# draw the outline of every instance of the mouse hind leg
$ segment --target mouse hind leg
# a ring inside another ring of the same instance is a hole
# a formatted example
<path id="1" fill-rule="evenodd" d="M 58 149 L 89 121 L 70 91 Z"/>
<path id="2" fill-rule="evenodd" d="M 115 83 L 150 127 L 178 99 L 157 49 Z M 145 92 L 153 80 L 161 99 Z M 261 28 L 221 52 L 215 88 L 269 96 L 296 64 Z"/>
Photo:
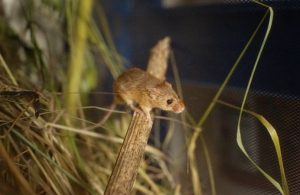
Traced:
<path id="1" fill-rule="evenodd" d="M 145 115 L 148 121 L 151 121 L 151 113 L 150 115 L 151 108 L 147 106 L 143 106 L 134 101 L 133 99 L 129 97 L 124 94 L 120 95 L 118 95 L 118 99 L 119 98 L 135 112 L 138 112 L 140 114 Z"/>
<path id="2" fill-rule="evenodd" d="M 137 103 L 131 100 L 127 100 L 126 103 L 132 110 L 140 113 L 143 112 L 141 108 L 139 107 Z"/>
<path id="3" fill-rule="evenodd" d="M 134 112 L 143 113 L 143 109 L 133 100 L 129 98 L 122 98 L 126 105 L 128 105 Z"/>
<path id="4" fill-rule="evenodd" d="M 125 94 L 123 92 L 122 96 L 121 94 L 119 94 L 116 96 L 115 97 L 115 101 L 120 103 L 124 103 L 129 106 L 132 110 L 135 110 L 136 109 L 135 102 L 129 97 Z"/>

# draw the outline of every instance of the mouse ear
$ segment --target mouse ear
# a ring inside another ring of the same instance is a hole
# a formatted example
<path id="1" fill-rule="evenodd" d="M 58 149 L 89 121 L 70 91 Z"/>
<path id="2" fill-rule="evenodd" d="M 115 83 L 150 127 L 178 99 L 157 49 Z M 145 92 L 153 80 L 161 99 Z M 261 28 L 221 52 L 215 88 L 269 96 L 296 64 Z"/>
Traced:
<path id="1" fill-rule="evenodd" d="M 163 80 L 163 81 L 157 84 L 156 87 L 160 88 L 159 87 L 167 86 L 171 87 L 171 84 L 165 80 Z"/>
<path id="2" fill-rule="evenodd" d="M 168 87 L 172 87 L 172 86 L 169 82 L 165 81 L 164 80 L 165 85 L 170 86 Z"/>
<path id="3" fill-rule="evenodd" d="M 160 92 L 159 88 L 157 87 L 152 87 L 154 88 L 150 88 L 146 89 L 146 91 L 148 95 L 150 98 L 154 98 L 157 97 Z"/>

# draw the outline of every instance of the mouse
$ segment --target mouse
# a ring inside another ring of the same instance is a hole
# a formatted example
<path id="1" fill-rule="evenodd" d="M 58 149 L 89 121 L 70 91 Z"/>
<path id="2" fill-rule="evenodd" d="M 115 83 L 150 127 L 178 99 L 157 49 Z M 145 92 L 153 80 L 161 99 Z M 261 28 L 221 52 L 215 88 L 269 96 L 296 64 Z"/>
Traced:
<path id="1" fill-rule="evenodd" d="M 113 102 L 110 107 L 111 110 L 115 109 L 118 104 L 124 104 L 128 105 L 131 109 L 140 113 L 144 113 L 148 119 L 152 119 L 150 113 L 152 109 L 157 108 L 166 111 L 171 111 L 175 113 L 180 113 L 184 111 L 185 107 L 183 100 L 180 99 L 172 87 L 170 83 L 165 80 L 160 79 L 139 68 L 134 67 L 128 69 L 124 72 L 114 81 L 113 86 L 114 98 Z M 99 123 L 102 124 L 108 119 L 112 112 L 108 112 L 102 119 Z"/>

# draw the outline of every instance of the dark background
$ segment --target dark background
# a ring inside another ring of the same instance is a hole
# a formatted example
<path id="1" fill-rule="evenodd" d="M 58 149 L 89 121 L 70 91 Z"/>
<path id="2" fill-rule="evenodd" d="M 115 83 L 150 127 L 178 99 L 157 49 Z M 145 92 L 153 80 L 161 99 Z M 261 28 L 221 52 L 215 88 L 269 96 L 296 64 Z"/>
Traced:
<path id="1" fill-rule="evenodd" d="M 108 18 L 111 22 L 112 30 L 119 50 L 129 61 L 131 65 L 145 67 L 148 57 L 150 48 L 160 39 L 165 36 L 170 36 L 172 40 L 172 45 L 180 71 L 182 78 L 199 82 L 219 83 L 223 81 L 229 70 L 245 45 L 261 19 L 266 9 L 252 3 L 225 3 L 221 4 L 185 6 L 176 8 L 166 9 L 161 7 L 159 1 L 153 1 L 141 0 L 139 1 L 124 1 L 123 3 L 111 1 L 106 5 Z M 290 1 L 273 3 L 267 2 L 273 6 L 275 14 L 272 30 L 265 50 L 255 77 L 253 87 L 256 89 L 265 90 L 277 93 L 284 93 L 292 95 L 299 95 L 300 92 L 299 87 L 300 41 L 300 3 L 297 1 Z M 265 29 L 263 29 L 245 57 L 241 64 L 242 68 L 239 69 L 231 85 L 241 87 L 242 81 L 247 81 L 250 70 L 252 66 L 260 44 L 264 35 Z M 267 21 L 263 26 L 267 27 Z"/>

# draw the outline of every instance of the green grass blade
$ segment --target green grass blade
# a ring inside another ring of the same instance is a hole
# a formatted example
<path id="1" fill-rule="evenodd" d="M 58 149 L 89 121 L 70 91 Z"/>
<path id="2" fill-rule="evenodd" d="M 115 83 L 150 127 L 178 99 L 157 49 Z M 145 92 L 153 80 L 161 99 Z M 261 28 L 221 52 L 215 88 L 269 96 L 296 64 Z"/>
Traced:
<path id="1" fill-rule="evenodd" d="M 251 115 L 255 117 L 266 129 L 267 130 L 274 145 L 277 157 L 277 160 L 279 164 L 280 173 L 281 177 L 282 185 L 281 185 L 270 176 L 266 173 L 259 167 L 256 167 L 262 171 L 264 176 L 270 180 L 271 180 L 274 186 L 278 186 L 276 188 L 284 194 L 289 194 L 288 192 L 288 188 L 287 181 L 284 168 L 283 160 L 281 151 L 281 147 L 279 137 L 276 130 L 272 125 L 265 117 L 260 114 L 244 109 L 243 112 Z M 218 100 L 217 103 L 240 111 L 242 109 L 239 107 L 220 100 Z M 248 159 L 253 162 L 253 161 L 248 154 L 247 153 L 246 157 L 251 159 Z M 245 151 L 245 149 L 242 145 L 243 149 L 241 150 Z"/>
<path id="2" fill-rule="evenodd" d="M 0 63 L 3 67 L 8 75 L 12 82 L 15 86 L 18 86 L 18 84 L 15 78 L 7 65 L 1 54 L 0 55 Z"/>
<path id="3" fill-rule="evenodd" d="M 252 34 L 247 43 L 240 54 L 229 72 L 224 81 L 221 85 L 213 99 L 199 120 L 198 124 L 197 125 L 197 129 L 200 129 L 206 120 L 214 107 L 216 103 L 215 102 L 220 96 L 222 93 L 225 87 L 229 81 L 246 52 L 251 44 L 257 33 L 261 27 L 268 13 L 265 13 L 255 30 Z M 189 164 L 190 170 L 192 175 L 192 179 L 193 185 L 199 185 L 200 181 L 199 180 L 198 174 L 194 173 L 199 171 L 198 170 L 196 166 L 195 168 L 196 163 L 196 159 L 194 158 L 196 147 L 196 143 L 201 133 L 201 131 L 200 130 L 196 130 L 193 134 L 190 141 L 188 148 Z M 198 191 L 196 192 L 194 188 L 194 194 L 199 193 Z"/>
<path id="4" fill-rule="evenodd" d="M 273 11 L 271 7 L 268 12 L 269 13 L 270 13 L 269 17 L 269 21 L 267 30 L 264 37 L 262 44 L 260 48 L 257 56 L 252 70 L 250 76 L 249 80 L 247 84 L 245 92 L 243 98 L 242 103 L 239 114 L 237 128 L 237 143 L 240 148 L 242 151 L 251 162 L 267 179 L 282 193 L 283 193 L 282 189 L 278 182 L 277 182 L 271 177 L 262 170 L 251 158 L 246 151 L 243 144 L 241 136 L 241 121 L 244 109 L 244 108 L 248 95 L 254 76 L 257 66 L 266 43 L 268 37 L 272 26 L 273 16 Z"/>
<path id="5" fill-rule="evenodd" d="M 263 51 L 265 47 L 266 42 L 268 38 L 272 27 L 274 15 L 273 9 L 272 8 L 261 3 L 255 1 L 255 2 L 268 8 L 269 17 L 268 26 L 265 35 L 258 53 L 252 70 L 250 76 L 243 98 L 240 110 L 238 119 L 237 132 L 237 138 L 236 138 L 238 146 L 249 160 L 272 184 L 272 185 L 279 190 L 281 194 L 288 195 L 289 193 L 287 184 L 286 179 L 285 179 L 283 187 L 269 175 L 260 168 L 251 158 L 245 149 L 242 141 L 241 132 L 241 122 L 245 104 L 248 96 L 249 90 L 251 86 L 257 66 L 260 59 Z M 279 163 L 281 167 L 281 173 L 282 179 L 285 178 L 281 153 L 280 148 L 279 141 L 277 133 L 276 132 L 277 137 L 277 139 L 274 133 L 275 132 L 273 126 L 261 117 L 256 116 L 259 121 L 267 128 L 269 133 L 270 133 L 271 137 L 276 149 L 276 151 L 278 158 Z M 281 163 L 280 161 L 281 158 Z"/>

